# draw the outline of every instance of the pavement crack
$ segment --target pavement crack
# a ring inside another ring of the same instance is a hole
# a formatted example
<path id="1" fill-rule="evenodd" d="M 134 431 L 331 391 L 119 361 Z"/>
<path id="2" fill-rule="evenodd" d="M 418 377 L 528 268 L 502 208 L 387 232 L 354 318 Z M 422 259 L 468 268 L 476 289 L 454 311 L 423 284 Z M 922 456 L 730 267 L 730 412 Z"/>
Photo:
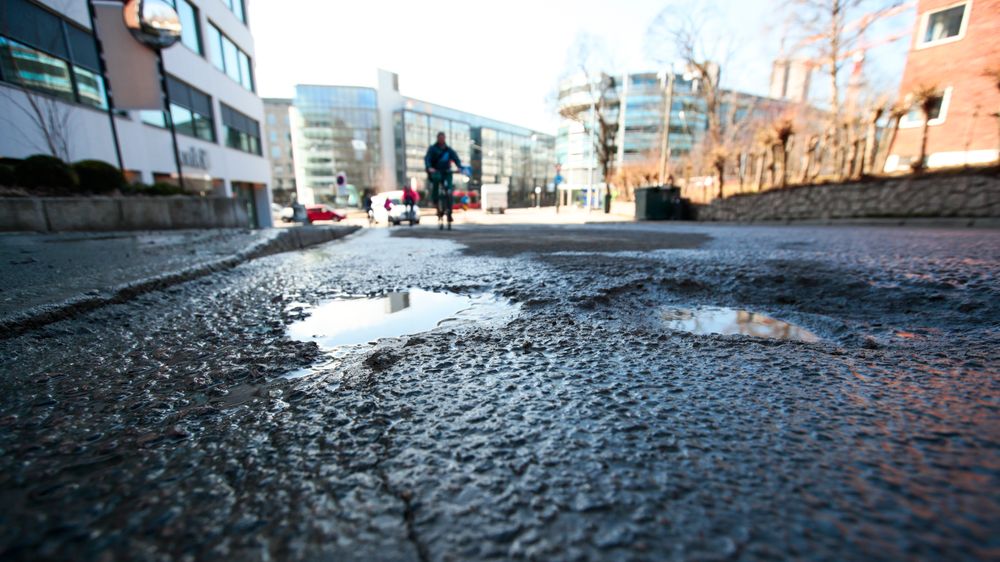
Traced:
<path id="1" fill-rule="evenodd" d="M 404 521 L 406 526 L 408 539 L 412 542 L 417 550 L 418 557 L 421 562 L 428 562 L 430 558 L 427 546 L 421 539 L 416 529 L 415 520 L 415 511 L 413 505 L 413 492 L 410 490 L 403 490 L 396 493 L 397 497 L 404 503 Z"/>
<path id="2" fill-rule="evenodd" d="M 414 492 L 409 489 L 400 489 L 392 484 L 383 466 L 383 462 L 388 459 L 390 446 L 392 441 L 391 437 L 392 425 L 391 423 L 378 439 L 379 451 L 375 466 L 375 471 L 385 491 L 398 499 L 403 505 L 403 511 L 402 515 L 408 541 L 414 545 L 419 562 L 429 562 L 430 556 L 428 547 L 417 531 L 415 520 L 415 508 L 413 502 Z"/>

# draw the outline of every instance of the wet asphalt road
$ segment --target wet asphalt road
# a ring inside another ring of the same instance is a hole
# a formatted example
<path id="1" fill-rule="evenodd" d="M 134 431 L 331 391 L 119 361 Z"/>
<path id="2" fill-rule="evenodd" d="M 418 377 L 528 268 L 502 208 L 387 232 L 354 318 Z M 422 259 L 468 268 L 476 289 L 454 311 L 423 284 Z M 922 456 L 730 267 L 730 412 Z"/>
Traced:
<path id="1" fill-rule="evenodd" d="M 425 228 L 366 231 L 315 249 L 274 256 L 0 342 L 0 559 L 466 560 L 495 558 L 655 560 L 984 560 L 1000 558 L 1000 360 L 1000 231 L 967 230 L 609 225 L 580 227 L 471 227 L 448 234 Z M 338 296 L 375 294 L 410 287 L 470 294 L 489 292 L 512 302 L 512 314 L 362 346 L 333 357 L 315 345 L 288 340 L 286 326 L 308 315 L 308 307 Z M 734 336 L 698 336 L 664 329 L 660 307 L 701 305 L 743 307 L 804 326 L 822 338 L 818 343 L 785 342 Z M 312 373 L 291 381 L 281 375 L 312 365 Z"/>

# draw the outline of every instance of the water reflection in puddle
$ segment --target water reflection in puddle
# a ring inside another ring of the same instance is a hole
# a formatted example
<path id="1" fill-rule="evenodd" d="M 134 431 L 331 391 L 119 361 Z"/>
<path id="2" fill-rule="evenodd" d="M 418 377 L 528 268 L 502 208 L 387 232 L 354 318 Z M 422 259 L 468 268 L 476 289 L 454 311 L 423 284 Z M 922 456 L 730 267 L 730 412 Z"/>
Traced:
<path id="1" fill-rule="evenodd" d="M 719 307 L 706 307 L 693 309 L 666 309 L 661 315 L 668 328 L 700 335 L 710 334 L 733 335 L 744 335 L 765 338 L 811 342 L 817 342 L 820 338 L 808 330 L 761 314 L 742 310 Z"/>
<path id="2" fill-rule="evenodd" d="M 512 306 L 489 295 L 467 296 L 414 289 L 409 291 L 389 293 L 385 295 L 371 298 L 348 298 L 331 301 L 309 310 L 309 317 L 288 326 L 290 338 L 300 341 L 314 341 L 324 348 L 331 349 L 371 342 L 381 338 L 399 337 L 428 331 L 442 325 L 478 320 L 514 310 Z"/>

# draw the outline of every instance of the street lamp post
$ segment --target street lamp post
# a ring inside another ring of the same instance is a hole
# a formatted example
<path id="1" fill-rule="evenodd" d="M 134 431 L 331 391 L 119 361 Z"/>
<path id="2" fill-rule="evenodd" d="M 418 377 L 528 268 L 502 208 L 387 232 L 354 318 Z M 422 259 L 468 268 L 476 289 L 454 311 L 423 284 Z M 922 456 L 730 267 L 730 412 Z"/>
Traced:
<path id="1" fill-rule="evenodd" d="M 588 175 L 589 175 L 586 201 L 588 214 L 591 210 L 592 206 L 592 200 L 594 177 L 594 161 L 596 157 L 594 146 L 594 130 L 596 126 L 596 101 L 592 97 L 590 121 L 589 142 Z"/>
<path id="2" fill-rule="evenodd" d="M 179 186 L 183 191 L 185 187 L 182 166 L 174 121 L 171 111 L 171 104 L 167 77 L 163 59 L 163 50 L 172 46 L 181 39 L 182 24 L 178 15 L 172 6 L 161 0 L 128 0 L 123 7 L 123 16 L 127 29 L 137 40 L 153 50 L 156 55 L 160 82 L 164 116 L 169 126 Z"/>

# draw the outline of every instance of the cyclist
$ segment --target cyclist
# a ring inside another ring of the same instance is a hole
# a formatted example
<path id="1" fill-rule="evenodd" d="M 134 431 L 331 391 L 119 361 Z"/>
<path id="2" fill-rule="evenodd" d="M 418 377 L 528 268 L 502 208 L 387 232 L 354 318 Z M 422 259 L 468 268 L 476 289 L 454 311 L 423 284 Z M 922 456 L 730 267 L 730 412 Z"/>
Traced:
<path id="1" fill-rule="evenodd" d="M 461 170 L 461 164 L 458 154 L 445 143 L 445 133 L 437 132 L 436 143 L 429 147 L 425 156 L 425 167 L 431 183 L 431 199 L 437 209 L 437 215 L 440 229 L 444 229 L 444 217 L 447 216 L 447 229 L 451 230 L 453 220 L 452 216 L 453 196 L 452 163 Z"/>

